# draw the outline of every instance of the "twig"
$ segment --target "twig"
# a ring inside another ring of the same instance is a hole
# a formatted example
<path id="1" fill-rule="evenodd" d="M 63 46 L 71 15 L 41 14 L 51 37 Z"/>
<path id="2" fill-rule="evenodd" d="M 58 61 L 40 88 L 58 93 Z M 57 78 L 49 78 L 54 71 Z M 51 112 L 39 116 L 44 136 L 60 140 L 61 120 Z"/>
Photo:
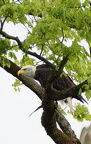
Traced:
<path id="1" fill-rule="evenodd" d="M 43 51 L 43 47 L 44 45 L 42 43 L 41 53 L 40 51 L 40 56 L 41 56 Z"/>
<path id="2" fill-rule="evenodd" d="M 3 28 L 5 22 L 7 18 L 7 16 L 3 19 L 5 20 L 1 20 L 1 30 L 2 32 Z"/>
<path id="3" fill-rule="evenodd" d="M 62 26 L 62 33 L 63 37 L 62 38 L 61 43 L 63 43 L 65 35 L 64 37 L 63 28 Z"/>

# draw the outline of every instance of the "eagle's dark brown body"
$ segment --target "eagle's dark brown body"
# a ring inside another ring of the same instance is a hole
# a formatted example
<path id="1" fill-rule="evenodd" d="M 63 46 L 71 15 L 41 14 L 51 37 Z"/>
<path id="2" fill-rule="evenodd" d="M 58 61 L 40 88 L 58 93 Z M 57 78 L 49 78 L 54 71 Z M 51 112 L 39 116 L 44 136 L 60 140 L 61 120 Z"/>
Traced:
<path id="1" fill-rule="evenodd" d="M 35 77 L 34 78 L 40 82 L 41 86 L 45 88 L 46 87 L 46 83 L 48 78 L 52 72 L 52 70 L 48 65 L 44 64 L 40 65 L 36 67 Z M 73 82 L 69 76 L 65 76 L 63 75 L 62 77 L 57 77 L 54 81 L 53 83 L 53 87 L 58 90 L 64 90 L 73 86 L 75 86 L 74 82 Z M 86 102 L 87 103 L 85 99 L 80 95 L 75 96 L 77 97 L 72 97 L 75 98 L 82 102 Z"/>

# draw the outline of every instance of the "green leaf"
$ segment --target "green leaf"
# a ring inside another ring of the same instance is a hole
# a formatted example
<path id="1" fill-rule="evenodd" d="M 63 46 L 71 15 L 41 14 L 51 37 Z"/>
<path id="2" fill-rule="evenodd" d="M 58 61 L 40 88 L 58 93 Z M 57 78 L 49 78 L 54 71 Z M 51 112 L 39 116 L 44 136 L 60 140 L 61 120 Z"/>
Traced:
<path id="1" fill-rule="evenodd" d="M 81 121 L 86 120 L 91 121 L 91 114 L 89 112 L 88 108 L 83 105 L 82 105 L 78 103 L 78 106 L 77 104 L 76 109 L 74 113 L 74 118 L 77 119 L 77 120 L 83 122 Z"/>
<path id="2" fill-rule="evenodd" d="M 10 64 L 9 60 L 5 57 L 3 57 L 3 67 L 7 66 L 8 67 L 10 68 Z"/>
<path id="3" fill-rule="evenodd" d="M 21 85 L 24 85 L 20 82 L 22 81 L 19 81 L 17 78 L 14 83 L 11 85 L 13 86 L 15 91 L 19 91 L 19 93 L 21 89 L 20 88 Z"/>
<path id="4" fill-rule="evenodd" d="M 0 38 L 0 55 L 5 54 L 7 54 L 7 52 L 10 48 L 10 40 L 6 39 Z"/>
<path id="5" fill-rule="evenodd" d="M 31 58 L 30 58 L 26 55 L 24 55 L 20 62 L 21 67 L 25 66 L 26 65 L 34 65 L 35 59 Z"/>
<path id="6" fill-rule="evenodd" d="M 15 60 L 17 60 L 17 58 L 14 52 L 9 52 L 8 55 L 8 57 L 13 58 Z"/>
<path id="7" fill-rule="evenodd" d="M 86 98 L 89 100 L 91 97 L 91 89 L 90 91 L 89 89 L 85 91 Z"/>
<path id="8" fill-rule="evenodd" d="M 87 81 L 90 86 L 91 83 L 91 79 L 90 77 Z"/>

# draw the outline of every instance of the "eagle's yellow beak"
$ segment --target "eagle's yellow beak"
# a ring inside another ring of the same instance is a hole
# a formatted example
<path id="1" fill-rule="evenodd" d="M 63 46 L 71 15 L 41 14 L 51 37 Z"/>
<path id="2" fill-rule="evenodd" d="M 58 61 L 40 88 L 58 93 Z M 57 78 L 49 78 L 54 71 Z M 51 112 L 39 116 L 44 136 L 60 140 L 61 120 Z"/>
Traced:
<path id="1" fill-rule="evenodd" d="M 17 73 L 18 77 L 21 73 L 22 74 L 25 72 L 23 70 L 19 70 Z"/>

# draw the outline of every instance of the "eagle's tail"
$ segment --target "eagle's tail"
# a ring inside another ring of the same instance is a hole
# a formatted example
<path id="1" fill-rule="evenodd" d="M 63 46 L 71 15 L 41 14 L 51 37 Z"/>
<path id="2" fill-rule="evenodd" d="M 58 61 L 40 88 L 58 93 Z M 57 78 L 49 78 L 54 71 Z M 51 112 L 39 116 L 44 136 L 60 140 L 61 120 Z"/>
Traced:
<path id="1" fill-rule="evenodd" d="M 77 99 L 83 103 L 86 102 L 88 105 L 88 103 L 81 95 L 77 95 L 76 99 Z"/>

